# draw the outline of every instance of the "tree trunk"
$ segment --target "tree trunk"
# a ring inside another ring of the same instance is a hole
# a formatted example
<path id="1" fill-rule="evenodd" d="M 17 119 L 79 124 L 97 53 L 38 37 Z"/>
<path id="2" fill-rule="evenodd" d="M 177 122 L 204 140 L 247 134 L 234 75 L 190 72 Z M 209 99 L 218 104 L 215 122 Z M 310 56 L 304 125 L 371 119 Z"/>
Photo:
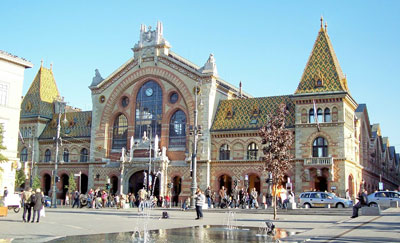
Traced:
<path id="1" fill-rule="evenodd" d="M 274 188 L 274 193 L 275 191 L 274 196 L 274 220 L 276 220 L 277 212 L 277 186 L 275 183 Z"/>

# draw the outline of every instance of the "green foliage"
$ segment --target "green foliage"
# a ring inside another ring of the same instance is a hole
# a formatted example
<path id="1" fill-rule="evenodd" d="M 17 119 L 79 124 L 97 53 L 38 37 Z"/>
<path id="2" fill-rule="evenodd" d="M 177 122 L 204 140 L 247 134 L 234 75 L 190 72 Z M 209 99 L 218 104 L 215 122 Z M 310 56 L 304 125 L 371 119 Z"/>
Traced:
<path id="1" fill-rule="evenodd" d="M 72 173 L 70 173 L 69 178 L 69 185 L 66 185 L 65 188 L 67 188 L 70 193 L 74 192 L 77 188 L 76 182 L 74 176 L 74 174 Z"/>
<path id="2" fill-rule="evenodd" d="M 33 180 L 32 187 L 33 190 L 35 190 L 39 188 L 41 188 L 41 182 L 38 176 L 35 176 Z"/>
<path id="3" fill-rule="evenodd" d="M 4 129 L 2 124 L 0 124 L 0 151 L 6 149 L 5 145 L 4 147 L 3 144 L 3 137 Z M 0 152 L 0 163 L 3 162 L 8 161 L 8 158 L 3 155 Z"/>
<path id="4" fill-rule="evenodd" d="M 24 184 L 26 180 L 26 176 L 24 172 L 24 170 L 22 167 L 21 169 L 16 171 L 15 178 L 15 188 L 19 188 L 20 187 Z"/>

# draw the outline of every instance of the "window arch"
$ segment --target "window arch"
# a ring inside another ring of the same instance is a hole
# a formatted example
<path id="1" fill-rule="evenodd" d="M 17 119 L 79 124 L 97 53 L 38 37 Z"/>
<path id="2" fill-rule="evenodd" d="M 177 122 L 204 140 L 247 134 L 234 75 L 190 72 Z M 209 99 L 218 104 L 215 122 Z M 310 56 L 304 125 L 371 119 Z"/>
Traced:
<path id="1" fill-rule="evenodd" d="M 69 150 L 66 148 L 64 148 L 63 155 L 63 161 L 65 162 L 69 162 Z"/>
<path id="2" fill-rule="evenodd" d="M 331 115 L 330 110 L 329 108 L 325 108 L 324 113 L 324 122 L 331 122 Z"/>
<path id="3" fill-rule="evenodd" d="M 169 132 L 169 147 L 186 147 L 186 114 L 181 110 L 177 110 L 172 116 L 170 121 Z"/>
<path id="4" fill-rule="evenodd" d="M 315 122 L 314 115 L 314 109 L 310 109 L 309 112 L 309 123 L 314 123 Z"/>
<path id="5" fill-rule="evenodd" d="M 139 89 L 136 100 L 135 125 L 135 139 L 139 140 L 143 137 L 144 131 L 147 131 L 147 126 L 150 125 L 152 133 L 152 137 L 159 136 L 157 137 L 161 137 L 162 108 L 162 90 L 158 84 L 154 81 L 148 81 Z"/>
<path id="6" fill-rule="evenodd" d="M 219 155 L 219 159 L 222 160 L 229 160 L 230 158 L 230 146 L 227 144 L 223 144 L 220 148 Z"/>
<path id="7" fill-rule="evenodd" d="M 317 111 L 317 118 L 319 123 L 322 123 L 323 121 L 323 112 L 321 108 L 318 108 Z"/>
<path id="8" fill-rule="evenodd" d="M 327 157 L 328 155 L 328 144 L 325 138 L 322 137 L 318 137 L 314 140 L 313 145 L 313 151 L 312 153 L 313 157 Z"/>
<path id="9" fill-rule="evenodd" d="M 127 135 L 128 125 L 127 118 L 122 114 L 121 114 L 115 119 L 113 129 L 113 134 L 112 149 L 120 149 L 127 146 Z"/>
<path id="10" fill-rule="evenodd" d="M 47 149 L 45 152 L 45 162 L 50 162 L 51 158 L 51 153 L 50 149 Z"/>
<path id="11" fill-rule="evenodd" d="M 24 147 L 21 152 L 20 157 L 21 162 L 26 162 L 28 159 L 28 149 L 25 147 Z"/>
<path id="12" fill-rule="evenodd" d="M 253 142 L 249 144 L 247 150 L 247 159 L 250 160 L 256 160 L 257 158 L 258 151 L 258 147 L 256 143 L 254 142 Z"/>
<path id="13" fill-rule="evenodd" d="M 88 150 L 85 148 L 84 147 L 81 151 L 80 156 L 80 162 L 87 162 L 88 160 Z"/>

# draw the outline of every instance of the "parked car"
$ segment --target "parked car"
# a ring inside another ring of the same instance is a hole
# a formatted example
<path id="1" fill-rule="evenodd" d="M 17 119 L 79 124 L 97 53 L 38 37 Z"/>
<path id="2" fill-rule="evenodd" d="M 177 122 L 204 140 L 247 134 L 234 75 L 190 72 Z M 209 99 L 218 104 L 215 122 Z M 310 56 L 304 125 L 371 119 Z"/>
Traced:
<path id="1" fill-rule="evenodd" d="M 350 200 L 338 197 L 334 194 L 333 193 L 321 192 L 304 192 L 299 195 L 299 201 L 300 207 L 308 208 L 315 207 L 328 207 L 344 208 L 351 207 L 353 204 L 352 200 Z"/>
<path id="2" fill-rule="evenodd" d="M 375 206 L 379 205 L 385 207 L 390 207 L 390 202 L 392 201 L 396 201 L 400 203 L 400 194 L 399 192 L 391 191 L 377 191 L 368 195 L 368 202 L 369 206 Z"/>

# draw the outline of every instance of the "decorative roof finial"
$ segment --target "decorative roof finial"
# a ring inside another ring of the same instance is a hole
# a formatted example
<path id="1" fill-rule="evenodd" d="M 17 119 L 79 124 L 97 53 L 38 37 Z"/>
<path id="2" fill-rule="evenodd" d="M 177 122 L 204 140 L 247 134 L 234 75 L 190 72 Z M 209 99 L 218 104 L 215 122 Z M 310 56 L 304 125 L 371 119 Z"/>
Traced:
<path id="1" fill-rule="evenodd" d="M 325 22 L 325 32 L 327 32 L 327 28 L 328 26 L 327 22 Z"/>
<path id="2" fill-rule="evenodd" d="M 323 26 L 323 18 L 322 14 L 320 20 L 321 24 L 320 26 L 322 30 Z"/>
<path id="3" fill-rule="evenodd" d="M 41 59 L 41 67 L 43 67 L 43 59 Z"/>
<path id="4" fill-rule="evenodd" d="M 53 63 L 50 63 L 50 69 L 52 72 Z"/>

